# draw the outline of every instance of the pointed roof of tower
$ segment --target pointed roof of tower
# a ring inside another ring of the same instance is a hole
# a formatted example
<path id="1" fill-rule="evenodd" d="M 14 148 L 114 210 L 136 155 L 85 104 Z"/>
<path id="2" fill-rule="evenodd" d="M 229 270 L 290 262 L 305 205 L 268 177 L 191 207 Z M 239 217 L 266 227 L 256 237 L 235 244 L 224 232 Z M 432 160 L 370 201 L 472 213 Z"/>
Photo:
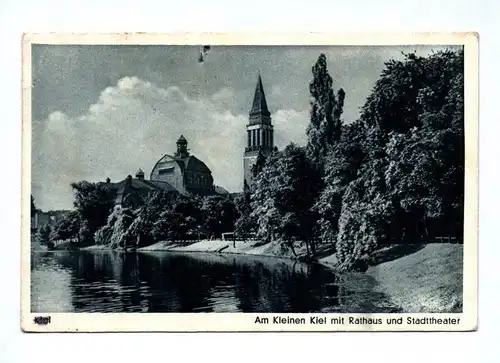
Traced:
<path id="1" fill-rule="evenodd" d="M 186 139 L 182 134 L 177 141 L 177 143 L 187 143 L 187 140 Z"/>
<path id="2" fill-rule="evenodd" d="M 252 106 L 250 113 L 250 115 L 259 115 L 270 116 L 270 113 L 268 109 L 264 91 L 260 74 L 259 71 L 258 78 Z"/>

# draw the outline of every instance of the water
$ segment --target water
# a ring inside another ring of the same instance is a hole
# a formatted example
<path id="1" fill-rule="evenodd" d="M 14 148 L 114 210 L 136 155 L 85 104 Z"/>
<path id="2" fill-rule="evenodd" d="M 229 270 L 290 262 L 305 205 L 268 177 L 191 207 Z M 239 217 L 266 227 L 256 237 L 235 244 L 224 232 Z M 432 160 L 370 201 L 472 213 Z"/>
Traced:
<path id="1" fill-rule="evenodd" d="M 372 278 L 364 274 L 336 274 L 329 269 L 319 265 L 310 265 L 272 258 L 235 255 L 222 255 L 197 253 L 174 254 L 166 252 L 142 253 L 130 253 L 111 251 L 87 251 L 71 252 L 62 251 L 58 252 L 33 252 L 31 258 L 31 312 L 277 312 L 294 312 L 298 313 L 315 312 L 348 312 L 353 313 L 372 312 L 393 312 L 397 311 L 377 289 L 377 284 Z"/>

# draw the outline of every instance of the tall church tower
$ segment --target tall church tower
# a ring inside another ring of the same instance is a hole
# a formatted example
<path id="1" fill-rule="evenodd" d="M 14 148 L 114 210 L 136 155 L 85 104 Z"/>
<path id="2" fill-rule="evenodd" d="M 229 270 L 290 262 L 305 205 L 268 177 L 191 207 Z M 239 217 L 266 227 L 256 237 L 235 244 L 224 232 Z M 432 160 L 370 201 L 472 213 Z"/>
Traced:
<path id="1" fill-rule="evenodd" d="M 253 176 L 254 166 L 261 163 L 263 159 L 267 157 L 271 154 L 274 145 L 273 128 L 271 121 L 270 113 L 268 109 L 261 78 L 259 73 L 253 101 L 251 110 L 249 114 L 249 123 L 247 126 L 247 142 L 244 155 L 244 191 L 253 185 Z"/>

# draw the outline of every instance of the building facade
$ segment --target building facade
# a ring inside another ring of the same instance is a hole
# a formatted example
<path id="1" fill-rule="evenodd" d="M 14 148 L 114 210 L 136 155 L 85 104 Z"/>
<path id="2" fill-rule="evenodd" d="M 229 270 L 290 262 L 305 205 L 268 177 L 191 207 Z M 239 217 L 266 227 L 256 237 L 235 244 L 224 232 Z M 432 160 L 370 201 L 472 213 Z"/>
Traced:
<path id="1" fill-rule="evenodd" d="M 249 122 L 246 127 L 247 129 L 247 140 L 243 158 L 244 174 L 244 190 L 247 190 L 253 186 L 254 182 L 254 175 L 255 169 L 260 167 L 264 159 L 268 157 L 272 152 L 274 147 L 274 132 L 271 120 L 271 115 L 268 109 L 266 99 L 260 74 L 259 73 L 251 109 L 249 115 Z"/>
<path id="2" fill-rule="evenodd" d="M 144 202 L 151 193 L 156 191 L 173 192 L 178 192 L 175 188 L 166 182 L 149 180 L 144 180 L 144 172 L 140 169 L 135 173 L 135 178 L 130 175 L 128 175 L 125 179 L 118 182 L 112 183 L 109 178 L 106 181 L 105 186 L 114 193 L 115 201 L 115 206 L 119 206 L 129 208 L 136 208 L 143 204 Z"/>
<path id="3" fill-rule="evenodd" d="M 190 193 L 200 195 L 209 195 L 214 193 L 213 177 L 210 169 L 200 160 L 194 156 L 190 155 L 187 147 L 188 143 L 184 136 L 181 136 L 177 142 L 177 152 L 173 155 L 164 155 L 154 166 L 150 176 L 150 180 L 157 180 L 167 182 L 182 193 Z"/>
<path id="4" fill-rule="evenodd" d="M 135 177 L 129 175 L 123 180 L 112 184 L 109 178 L 105 182 L 106 187 L 114 192 L 115 196 L 115 205 L 130 208 L 134 208 L 142 205 L 151 192 L 159 191 L 179 193 L 185 195 L 226 195 L 229 193 L 222 187 L 214 186 L 211 170 L 201 160 L 190 154 L 187 147 L 188 143 L 185 137 L 181 135 L 177 142 L 177 151 L 172 155 L 167 154 L 161 157 L 156 163 L 151 171 L 149 180 L 145 179 L 145 172 L 141 168 L 136 172 Z"/>

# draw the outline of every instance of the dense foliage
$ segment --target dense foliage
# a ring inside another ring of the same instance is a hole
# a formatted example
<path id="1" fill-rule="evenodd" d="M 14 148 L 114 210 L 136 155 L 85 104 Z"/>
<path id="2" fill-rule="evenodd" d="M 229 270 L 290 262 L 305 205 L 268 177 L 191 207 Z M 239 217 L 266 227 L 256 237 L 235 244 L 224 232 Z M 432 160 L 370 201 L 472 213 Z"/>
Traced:
<path id="1" fill-rule="evenodd" d="M 307 155 L 315 165 L 321 170 L 324 165 L 326 157 L 332 146 L 340 139 L 341 131 L 341 118 L 345 95 L 344 89 L 340 89 L 335 97 L 332 85 L 333 81 L 328 72 L 326 56 L 321 54 L 312 69 L 313 79 L 309 86 L 311 97 L 311 102 L 310 123 L 307 129 L 308 142 L 307 147 Z"/>
<path id="2" fill-rule="evenodd" d="M 235 222 L 234 231 L 238 238 L 244 239 L 249 236 L 256 234 L 256 223 L 251 213 L 252 209 L 251 202 L 251 191 L 246 189 L 243 193 L 239 194 L 235 199 L 235 205 L 238 218 Z"/>
<path id="3" fill-rule="evenodd" d="M 239 215 L 233 199 L 229 196 L 207 196 L 202 198 L 193 196 L 185 196 L 175 192 L 154 192 L 137 209 L 133 210 L 128 208 L 116 207 L 108 217 L 106 223 L 95 232 L 94 239 L 96 244 L 109 245 L 113 248 L 120 248 L 133 249 L 147 246 L 162 241 L 196 240 L 201 238 L 216 237 L 220 238 L 222 233 L 231 232 L 235 229 L 234 224 Z"/>
<path id="4" fill-rule="evenodd" d="M 35 238 L 36 242 L 43 246 L 45 246 L 49 249 L 55 248 L 54 247 L 54 243 L 50 238 L 51 229 L 50 225 L 44 225 L 39 227 L 38 229 Z"/>
<path id="5" fill-rule="evenodd" d="M 71 211 L 58 220 L 51 230 L 50 234 L 50 238 L 52 241 L 65 240 L 76 240 L 75 242 L 80 243 L 79 237 L 80 225 L 80 221 L 78 213 L 75 211 Z"/>
<path id="6" fill-rule="evenodd" d="M 107 223 L 108 217 L 114 205 L 114 195 L 100 183 L 92 183 L 85 181 L 70 184 L 73 189 L 75 198 L 74 202 L 74 206 L 79 219 L 79 241 L 84 244 L 94 244 L 94 233 L 101 227 Z"/>
<path id="7" fill-rule="evenodd" d="M 401 61 L 392 60 L 386 63 L 386 67 L 363 108 L 360 120 L 344 128 L 346 135 L 329 155 L 324 181 L 325 187 L 316 205 L 322 216 L 322 235 L 336 234 L 336 248 L 343 267 L 352 268 L 358 261 L 363 259 L 382 243 L 424 241 L 437 235 L 462 236 L 463 220 L 464 140 L 463 126 L 463 52 L 444 51 L 422 58 L 410 53 Z"/>
<path id="8" fill-rule="evenodd" d="M 263 169 L 257 176 L 254 190 L 251 196 L 251 211 L 250 216 L 257 226 L 256 231 L 258 237 L 265 240 L 280 239 L 292 247 L 293 241 L 298 240 L 305 242 L 308 249 L 314 252 L 315 248 L 313 231 L 317 217 L 311 207 L 319 191 L 320 179 L 319 174 L 303 148 L 290 144 L 282 152 L 274 152 L 267 161 Z"/>

